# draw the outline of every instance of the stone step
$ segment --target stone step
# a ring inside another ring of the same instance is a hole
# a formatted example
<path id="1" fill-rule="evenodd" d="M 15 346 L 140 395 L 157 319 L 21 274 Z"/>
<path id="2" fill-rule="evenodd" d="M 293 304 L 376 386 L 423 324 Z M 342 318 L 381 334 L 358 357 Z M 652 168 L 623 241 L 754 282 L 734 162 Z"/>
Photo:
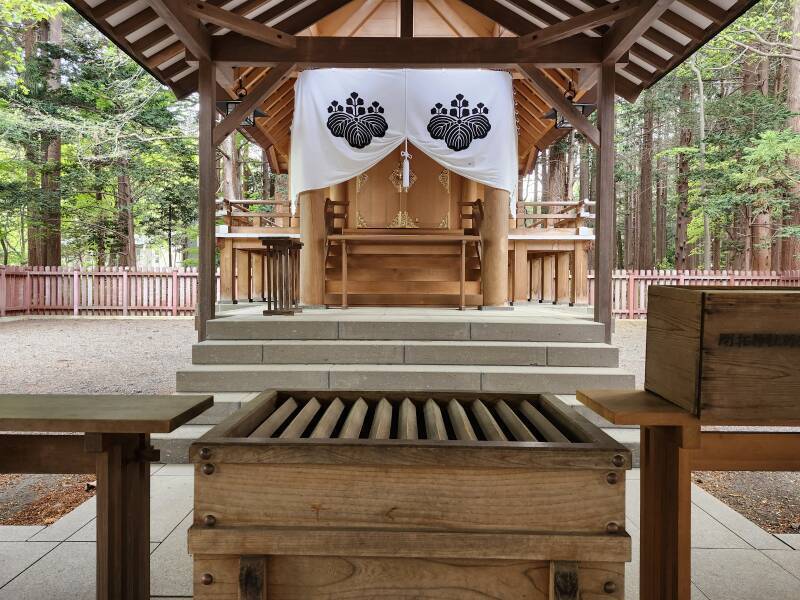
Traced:
<path id="1" fill-rule="evenodd" d="M 618 348 L 600 343 L 460 341 L 376 340 L 208 340 L 193 346 L 193 364 L 415 364 L 525 366 L 571 366 L 618 367 Z"/>
<path id="2" fill-rule="evenodd" d="M 573 395 L 578 388 L 633 388 L 634 377 L 619 368 L 590 367 L 433 365 L 380 365 L 376 364 L 356 365 L 330 364 L 282 365 L 196 365 L 177 371 L 177 391 L 182 392 L 256 392 L 271 388 L 287 390 L 327 390 L 444 391 L 475 391 L 521 393 L 549 392 Z"/>
<path id="3" fill-rule="evenodd" d="M 349 318 L 336 317 L 326 318 L 296 316 L 267 318 L 256 316 L 251 317 L 231 316 L 213 320 L 208 323 L 208 339 L 218 340 L 405 340 L 448 341 L 506 341 L 561 342 L 604 342 L 604 325 L 587 320 L 540 319 L 521 322 L 519 318 L 488 317 L 481 314 L 480 318 L 464 319 L 434 319 L 418 317 L 395 317 L 383 319 L 373 317 Z"/>

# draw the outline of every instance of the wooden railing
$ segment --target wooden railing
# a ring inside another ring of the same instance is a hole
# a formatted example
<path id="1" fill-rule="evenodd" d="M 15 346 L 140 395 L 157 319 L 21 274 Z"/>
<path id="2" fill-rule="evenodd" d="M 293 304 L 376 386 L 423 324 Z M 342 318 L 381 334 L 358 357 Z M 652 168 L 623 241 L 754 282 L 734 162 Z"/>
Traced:
<path id="1" fill-rule="evenodd" d="M 584 225 L 587 220 L 593 220 L 596 216 L 590 211 L 596 203 L 586 200 L 579 201 L 557 201 L 517 202 L 516 207 L 516 212 L 514 216 L 516 229 L 548 229 L 573 228 L 577 231 Z"/>
<path id="2" fill-rule="evenodd" d="M 616 318 L 627 319 L 645 319 L 647 314 L 647 290 L 650 285 L 656 285 L 739 286 L 781 286 L 789 287 L 800 286 L 800 271 L 768 272 L 743 271 L 659 270 L 632 271 L 616 270 L 612 277 L 612 312 Z M 589 272 L 589 301 L 591 305 L 594 300 L 595 286 L 594 273 Z"/>
<path id="3" fill-rule="evenodd" d="M 120 268 L 87 269 L 64 267 L 0 267 L 0 317 L 18 315 L 135 315 L 176 316 L 193 314 L 197 296 L 197 273 L 195 269 L 154 269 L 132 270 Z M 800 271 L 771 272 L 731 271 L 694 271 L 655 270 L 651 271 L 615 271 L 612 278 L 613 292 L 613 313 L 619 319 L 644 319 L 647 313 L 647 288 L 651 285 L 781 286 L 800 286 Z M 594 274 L 589 272 L 589 303 L 594 301 Z"/>
<path id="4" fill-rule="evenodd" d="M 290 201 L 270 200 L 240 200 L 218 199 L 216 216 L 232 231 L 236 228 L 254 228 L 258 229 L 271 228 L 281 228 L 290 227 L 292 218 Z"/>

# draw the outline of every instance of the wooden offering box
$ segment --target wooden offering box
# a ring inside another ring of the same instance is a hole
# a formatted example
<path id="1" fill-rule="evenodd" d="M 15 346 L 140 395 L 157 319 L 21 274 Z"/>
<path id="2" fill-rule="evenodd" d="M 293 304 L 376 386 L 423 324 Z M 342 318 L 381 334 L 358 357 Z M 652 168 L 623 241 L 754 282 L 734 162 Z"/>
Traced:
<path id="1" fill-rule="evenodd" d="M 650 286 L 648 301 L 647 348 L 645 388 L 704 419 L 745 423 L 774 421 L 781 424 L 800 419 L 800 291 L 796 288 L 710 288 Z"/>
<path id="2" fill-rule="evenodd" d="M 625 471 L 632 465 L 629 451 L 551 395 L 425 394 L 265 392 L 192 445 L 190 455 L 196 465 L 193 527 L 189 531 L 189 550 L 194 556 L 194 598 L 199 599 L 320 600 L 324 599 L 575 600 L 623 599 L 624 595 L 624 563 L 630 559 L 630 538 L 625 532 Z"/>

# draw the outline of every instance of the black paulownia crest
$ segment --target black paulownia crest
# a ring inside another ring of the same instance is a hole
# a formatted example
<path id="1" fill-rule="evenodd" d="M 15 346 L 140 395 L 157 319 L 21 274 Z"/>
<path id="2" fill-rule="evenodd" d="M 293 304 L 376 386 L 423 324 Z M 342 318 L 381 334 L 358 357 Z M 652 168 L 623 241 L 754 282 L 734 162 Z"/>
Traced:
<path id="1" fill-rule="evenodd" d="M 383 115 L 384 109 L 376 100 L 366 107 L 363 99 L 359 97 L 358 92 L 352 92 L 343 105 L 334 99 L 327 110 L 329 114 L 327 121 L 327 127 L 335 137 L 343 137 L 351 147 L 361 149 L 369 145 L 374 137 L 384 137 L 389 125 Z"/>
<path id="2" fill-rule="evenodd" d="M 470 110 L 468 101 L 463 94 L 458 94 L 450 103 L 449 109 L 437 102 L 431 110 L 432 116 L 428 124 L 427 129 L 433 139 L 444 140 L 448 148 L 455 151 L 461 151 L 469 147 L 473 140 L 485 138 L 491 129 L 491 125 L 487 115 L 490 109 L 480 102 Z"/>

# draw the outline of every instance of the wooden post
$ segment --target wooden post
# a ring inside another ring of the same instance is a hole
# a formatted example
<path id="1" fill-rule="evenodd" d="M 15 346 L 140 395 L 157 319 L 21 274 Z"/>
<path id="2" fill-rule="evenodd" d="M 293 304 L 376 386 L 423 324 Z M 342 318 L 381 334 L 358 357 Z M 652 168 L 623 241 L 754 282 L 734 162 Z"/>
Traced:
<path id="1" fill-rule="evenodd" d="M 240 249 L 233 249 L 236 269 L 236 297 L 240 303 L 250 299 L 250 280 L 249 257 L 249 253 Z"/>
<path id="2" fill-rule="evenodd" d="M 199 58 L 198 88 L 199 94 L 199 184 L 198 211 L 199 215 L 198 256 L 198 286 L 196 316 L 196 326 L 199 341 L 205 341 L 207 322 L 215 317 L 216 278 L 215 215 L 216 167 L 215 147 L 213 141 L 215 121 L 215 94 L 216 82 L 214 65 L 211 61 Z"/>
<path id="3" fill-rule="evenodd" d="M 324 306 L 325 248 L 325 204 L 324 189 L 306 191 L 299 195 L 299 205 L 301 240 L 303 244 L 301 251 L 300 285 L 301 303 L 307 306 Z"/>
<path id="4" fill-rule="evenodd" d="M 233 297 L 233 286 L 235 281 L 235 277 L 233 257 L 233 249 L 234 241 L 230 238 L 221 239 L 220 256 L 220 293 L 219 298 L 220 302 L 231 302 Z"/>
<path id="5" fill-rule="evenodd" d="M 570 277 L 570 259 L 571 253 L 567 252 L 560 252 L 556 258 L 557 282 L 555 303 L 563 303 L 567 304 L 571 303 L 571 294 L 570 290 L 571 286 Z"/>
<path id="6" fill-rule="evenodd" d="M 124 268 L 122 276 L 122 287 L 123 285 L 122 294 L 123 312 L 123 316 L 128 316 L 129 296 L 129 292 L 128 273 L 127 268 Z"/>
<path id="7" fill-rule="evenodd" d="M 73 316 L 79 316 L 80 299 L 79 276 L 79 268 L 73 268 Z"/>
<path id="8" fill-rule="evenodd" d="M 508 229 L 509 193 L 504 190 L 487 187 L 484 203 L 485 214 L 481 229 L 481 237 L 483 252 L 482 272 L 483 306 L 488 307 L 505 306 L 509 294 L 508 285 Z"/>
<path id="9" fill-rule="evenodd" d="M 540 302 L 553 302 L 556 298 L 556 291 L 554 286 L 556 271 L 556 264 L 555 255 L 550 254 L 542 257 L 541 266 L 541 291 Z"/>
<path id="10" fill-rule="evenodd" d="M 513 256 L 514 254 L 513 301 L 524 301 L 528 300 L 531 287 L 529 277 L 529 269 L 527 257 L 527 242 L 524 240 L 515 240 L 513 243 L 514 249 Z"/>
<path id="11" fill-rule="evenodd" d="M 691 596 L 690 581 L 691 555 L 691 468 L 689 450 L 683 448 L 683 427 L 641 427 L 641 460 L 642 470 L 641 493 L 641 548 L 640 569 L 641 597 L 650 600 L 689 600 Z"/>
<path id="12" fill-rule="evenodd" d="M 172 274 L 172 315 L 176 317 L 178 313 L 179 299 L 179 292 L 178 273 L 178 269 L 173 269 Z"/>
<path id="13" fill-rule="evenodd" d="M 348 186 L 347 182 L 343 182 L 329 187 L 329 196 L 332 202 L 348 202 Z M 334 213 L 343 215 L 347 213 L 348 211 L 346 206 L 337 204 L 333 208 Z M 346 222 L 343 220 L 337 219 L 334 226 L 341 227 L 349 227 L 349 214 Z"/>
<path id="14" fill-rule="evenodd" d="M 614 142 L 615 120 L 615 64 L 601 64 L 598 86 L 598 127 L 600 131 L 600 139 L 597 184 L 597 194 L 595 236 L 595 291 L 594 320 L 605 324 L 605 336 L 607 344 L 611 342 L 613 322 L 612 311 L 612 272 L 614 252 L 615 222 L 615 200 L 614 177 L 615 151 Z"/>
<path id="15" fill-rule="evenodd" d="M 588 304 L 589 300 L 588 263 L 588 249 L 587 242 L 580 241 L 575 244 L 574 270 L 573 277 L 575 303 L 583 305 Z"/>

